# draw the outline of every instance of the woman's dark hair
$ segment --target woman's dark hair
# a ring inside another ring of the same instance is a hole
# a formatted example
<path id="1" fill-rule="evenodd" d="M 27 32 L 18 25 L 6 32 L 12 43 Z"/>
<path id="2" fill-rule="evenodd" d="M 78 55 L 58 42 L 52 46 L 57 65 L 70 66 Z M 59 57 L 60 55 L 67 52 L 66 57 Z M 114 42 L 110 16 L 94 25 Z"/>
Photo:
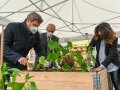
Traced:
<path id="1" fill-rule="evenodd" d="M 110 25 L 111 24 L 109 24 L 105 22 L 102 23 L 96 26 L 94 33 L 95 33 L 95 39 L 99 39 L 106 40 L 104 41 L 108 44 L 113 44 L 111 43 L 115 40 L 116 36 L 115 32 L 113 30 Z M 100 31 L 101 35 L 99 33 Z"/>

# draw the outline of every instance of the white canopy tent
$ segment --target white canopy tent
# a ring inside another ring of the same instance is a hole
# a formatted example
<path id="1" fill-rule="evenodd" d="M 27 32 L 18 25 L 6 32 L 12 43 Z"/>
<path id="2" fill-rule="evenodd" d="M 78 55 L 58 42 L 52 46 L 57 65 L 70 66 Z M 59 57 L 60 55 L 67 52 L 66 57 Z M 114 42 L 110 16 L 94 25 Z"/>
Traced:
<path id="1" fill-rule="evenodd" d="M 41 32 L 45 32 L 45 31 L 47 24 L 52 23 L 56 25 L 57 29 L 55 33 L 55 35 L 59 36 L 61 38 L 70 38 L 77 37 L 78 39 L 82 39 L 78 37 L 81 35 L 82 35 L 82 37 L 86 35 L 86 33 L 91 34 L 95 33 L 94 32 L 94 29 L 97 24 L 105 21 L 111 24 L 111 25 L 116 32 L 118 32 L 120 28 L 120 0 L 0 0 L 0 24 L 2 24 L 6 25 L 10 22 L 20 22 L 24 21 L 28 13 L 35 11 L 37 12 L 43 17 L 44 21 L 39 28 L 40 33 Z"/>

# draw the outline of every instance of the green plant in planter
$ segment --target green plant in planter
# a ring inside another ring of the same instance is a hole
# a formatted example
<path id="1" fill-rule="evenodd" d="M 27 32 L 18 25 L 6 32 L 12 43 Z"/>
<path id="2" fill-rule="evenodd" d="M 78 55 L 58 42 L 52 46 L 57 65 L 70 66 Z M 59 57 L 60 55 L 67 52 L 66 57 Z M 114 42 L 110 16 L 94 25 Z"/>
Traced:
<path id="1" fill-rule="evenodd" d="M 94 49 L 96 48 L 92 47 L 89 46 L 87 49 L 87 55 L 88 65 L 91 65 L 91 69 L 92 68 L 94 67 L 96 63 L 96 59 L 93 54 L 92 54 Z M 93 64 L 91 64 L 91 63 L 92 63 Z"/>
<path id="2" fill-rule="evenodd" d="M 87 72 L 85 71 L 90 71 L 91 67 L 90 69 L 90 65 L 89 65 L 87 60 L 85 59 L 84 58 L 81 52 L 80 51 L 76 51 L 75 53 L 75 51 L 71 51 L 72 46 L 73 46 L 71 42 L 69 41 L 68 40 L 67 45 L 68 46 L 64 47 L 57 42 L 52 40 L 51 39 L 48 43 L 49 53 L 47 58 L 46 58 L 43 56 L 42 55 L 39 59 L 39 65 L 38 63 L 37 67 L 40 68 L 40 66 L 44 64 L 44 63 L 48 61 L 55 62 L 57 60 L 59 61 L 62 68 L 60 69 L 63 71 L 77 71 L 77 70 Z M 75 61 L 80 67 L 80 68 L 76 70 L 76 69 L 74 66 Z M 91 54 L 93 49 L 88 49 L 89 52 L 87 52 Z M 95 58 L 94 59 L 95 61 Z"/>
<path id="3" fill-rule="evenodd" d="M 21 82 L 16 82 L 17 75 L 18 77 L 20 74 L 20 70 L 15 68 L 8 68 L 6 64 L 4 63 L 0 68 L 1 73 L 0 74 L 1 75 L 0 82 L 0 90 L 4 90 L 3 87 L 4 89 L 3 85 L 6 84 L 8 88 L 12 88 L 12 90 L 37 90 L 36 85 L 34 82 L 32 82 L 29 81 L 30 79 L 31 78 L 34 76 L 30 76 L 28 72 L 28 74 L 26 74 L 25 81 L 20 83 Z M 10 81 L 8 81 L 7 77 L 8 79 L 7 75 L 9 75 L 11 80 L 11 78 L 12 78 L 12 82 L 10 79 Z M 27 83 L 27 88 L 26 86 Z"/>

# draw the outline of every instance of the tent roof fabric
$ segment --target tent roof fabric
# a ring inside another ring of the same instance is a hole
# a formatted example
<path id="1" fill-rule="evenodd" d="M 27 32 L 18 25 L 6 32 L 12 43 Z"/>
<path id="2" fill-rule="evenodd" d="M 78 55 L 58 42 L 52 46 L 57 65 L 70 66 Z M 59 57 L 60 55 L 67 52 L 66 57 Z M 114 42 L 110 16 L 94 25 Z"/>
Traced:
<path id="1" fill-rule="evenodd" d="M 47 24 L 52 23 L 56 25 L 57 29 L 55 33 L 55 35 L 59 36 L 61 38 L 67 38 L 76 37 L 81 35 L 84 37 L 87 32 L 89 35 L 94 33 L 94 29 L 96 25 L 100 23 L 105 21 L 109 23 L 110 23 L 114 30 L 114 31 L 118 32 L 120 27 L 120 10 L 119 12 L 120 7 L 119 2 L 120 4 L 120 0 L 0 0 L 0 24 L 2 24 L 6 25 L 10 22 L 20 22 L 24 21 L 29 13 L 35 11 L 41 15 L 43 17 L 44 21 L 39 28 L 39 32 L 43 32 L 47 31 L 45 29 L 47 25 Z"/>

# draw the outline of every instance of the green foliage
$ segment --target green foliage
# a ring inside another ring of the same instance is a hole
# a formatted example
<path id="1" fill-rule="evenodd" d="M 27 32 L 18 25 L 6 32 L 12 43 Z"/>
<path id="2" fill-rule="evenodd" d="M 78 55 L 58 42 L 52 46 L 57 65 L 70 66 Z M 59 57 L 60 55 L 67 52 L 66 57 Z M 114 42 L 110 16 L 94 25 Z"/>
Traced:
<path id="1" fill-rule="evenodd" d="M 96 63 L 96 59 L 92 54 L 92 53 L 95 48 L 94 47 L 90 47 L 90 45 L 87 49 L 87 51 L 90 56 L 90 57 L 94 64 Z"/>
<path id="2" fill-rule="evenodd" d="M 57 41 L 49 40 L 48 42 L 48 46 L 51 52 L 52 49 L 53 51 L 58 48 L 58 44 L 59 45 Z"/>
<path id="3" fill-rule="evenodd" d="M 1 74 L 5 74 L 8 68 L 6 64 L 3 64 L 1 67 Z"/>
<path id="4" fill-rule="evenodd" d="M 16 82 L 17 75 L 18 77 L 20 74 L 20 70 L 15 68 L 8 68 L 6 64 L 5 63 L 0 67 L 1 71 L 0 86 L 0 90 L 4 90 L 3 87 L 4 81 L 7 85 L 7 86 L 12 88 L 12 90 L 24 90 L 22 89 L 26 90 L 24 89 L 31 90 L 37 90 L 36 86 L 34 82 L 29 82 L 29 81 L 33 76 L 28 75 L 30 74 L 26 74 L 25 81 L 20 83 L 18 82 Z M 7 77 L 6 79 L 6 75 L 10 75 L 11 79 L 12 77 L 12 82 L 8 82 Z M 25 84 L 29 85 L 28 86 L 27 88 Z"/>
<path id="5" fill-rule="evenodd" d="M 25 89 L 30 90 L 37 90 L 36 85 L 34 82 L 29 82 L 29 80 L 34 76 L 30 76 L 29 74 L 30 73 L 26 74 L 25 81 L 21 83 L 15 82 L 9 82 L 7 85 L 7 86 L 12 88 L 12 90 L 21 90 Z M 27 88 L 25 85 L 26 83 L 28 86 Z"/>
<path id="6" fill-rule="evenodd" d="M 78 62 L 77 63 L 80 67 L 81 71 L 86 71 L 84 72 L 89 71 L 90 71 L 90 67 L 87 60 L 85 59 L 84 58 L 81 52 L 79 51 L 71 51 L 70 49 L 73 47 L 72 42 L 68 41 L 67 44 L 67 45 L 68 46 L 64 47 L 57 42 L 56 41 L 51 40 L 49 41 L 48 42 L 49 53 L 48 56 L 45 60 L 45 57 L 43 59 L 43 56 L 39 58 L 39 62 L 38 66 L 40 67 L 42 65 L 46 62 L 47 59 L 47 61 L 56 62 L 54 61 L 59 60 L 61 65 L 62 64 L 65 64 L 63 65 L 62 65 L 62 69 L 66 71 L 66 70 L 68 71 L 73 70 L 74 66 L 71 65 L 71 63 L 74 64 L 74 62 Z M 88 53 L 92 53 L 92 52 L 94 48 L 88 48 Z M 92 59 L 95 64 L 95 58 L 96 57 L 92 56 L 93 59 Z M 65 62 L 65 57 L 68 57 L 66 58 L 71 60 L 66 60 Z M 71 61 L 72 59 L 72 63 Z"/>
<path id="7" fill-rule="evenodd" d="M 9 75 L 13 78 L 13 81 L 15 81 L 18 75 L 19 77 L 20 73 L 20 70 L 15 68 L 11 68 L 7 70 L 9 71 L 7 72 L 13 72 Z"/>
<path id="8" fill-rule="evenodd" d="M 87 52 L 92 53 L 92 52 L 95 48 L 90 46 L 87 48 Z"/>
<path id="9" fill-rule="evenodd" d="M 42 64 L 44 64 L 46 61 L 45 57 L 43 56 L 42 55 L 39 59 L 39 63 Z"/>
<path id="10" fill-rule="evenodd" d="M 7 84 L 7 86 L 12 88 L 12 90 L 22 90 L 24 86 L 25 83 L 12 82 L 11 82 Z"/>
<path id="11" fill-rule="evenodd" d="M 56 51 L 49 53 L 48 57 L 47 58 L 48 61 L 53 61 L 54 62 L 59 58 L 60 52 L 58 51 L 54 52 Z M 54 57 L 53 58 L 53 56 L 54 56 Z"/>
<path id="12" fill-rule="evenodd" d="M 92 54 L 91 56 L 92 60 L 94 64 L 96 63 L 96 59 Z"/>
<path id="13" fill-rule="evenodd" d="M 37 90 L 36 84 L 34 82 L 30 82 L 30 85 L 29 85 L 27 90 Z"/>
<path id="14" fill-rule="evenodd" d="M 85 60 L 80 64 L 81 66 L 81 68 L 83 72 L 85 72 L 89 71 L 88 68 L 86 60 Z"/>
<path id="15" fill-rule="evenodd" d="M 29 79 L 33 77 L 34 76 L 30 76 L 29 73 L 27 73 L 25 78 L 25 82 L 27 82 Z"/>
<path id="16" fill-rule="evenodd" d="M 83 57 L 80 51 L 76 51 L 78 52 L 75 52 L 74 56 L 76 56 L 77 60 L 76 60 L 79 65 L 81 64 L 84 58 Z"/>
<path id="17" fill-rule="evenodd" d="M 69 49 L 67 47 L 63 47 L 63 46 L 59 44 L 59 49 L 62 53 L 63 57 L 64 56 L 69 52 Z"/>
<path id="18" fill-rule="evenodd" d="M 5 78 L 6 80 L 6 75 L 10 73 L 7 71 L 8 68 L 6 64 L 2 64 L 4 65 L 0 66 L 0 75 L 1 73 L 0 78 L 0 90 L 3 90 L 4 80 Z M 6 82 L 8 82 L 7 79 Z"/>
<path id="19" fill-rule="evenodd" d="M 67 44 L 67 48 L 72 48 L 73 47 L 72 42 L 68 41 Z"/>
<path id="20" fill-rule="evenodd" d="M 64 71 L 68 71 L 72 68 L 67 64 L 64 64 L 62 68 L 63 68 Z"/>
<path id="21" fill-rule="evenodd" d="M 44 56 L 42 56 L 39 58 L 39 62 L 36 67 L 36 70 L 39 70 L 40 68 L 41 66 L 42 68 L 43 64 L 47 62 L 47 61 Z"/>

